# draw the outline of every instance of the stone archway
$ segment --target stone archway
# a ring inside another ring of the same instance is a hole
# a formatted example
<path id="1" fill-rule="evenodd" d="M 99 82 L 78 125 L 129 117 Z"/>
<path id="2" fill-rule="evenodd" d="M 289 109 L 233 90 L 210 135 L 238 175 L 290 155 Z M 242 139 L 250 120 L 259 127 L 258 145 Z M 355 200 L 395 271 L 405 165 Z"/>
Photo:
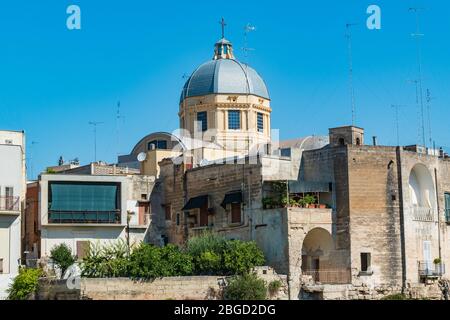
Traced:
<path id="1" fill-rule="evenodd" d="M 414 220 L 425 221 L 429 221 L 434 219 L 434 212 L 436 212 L 437 206 L 434 182 L 431 174 L 427 167 L 422 164 L 416 164 L 412 169 L 410 173 L 408 182 L 409 190 L 409 205 L 412 210 L 412 216 Z"/>
<path id="2" fill-rule="evenodd" d="M 326 230 L 322 228 L 318 227 L 313 229 L 309 231 L 303 241 L 302 248 L 302 263 L 301 268 L 303 273 L 310 271 L 317 271 L 330 268 L 330 254 L 334 249 L 333 240 L 330 233 Z"/>

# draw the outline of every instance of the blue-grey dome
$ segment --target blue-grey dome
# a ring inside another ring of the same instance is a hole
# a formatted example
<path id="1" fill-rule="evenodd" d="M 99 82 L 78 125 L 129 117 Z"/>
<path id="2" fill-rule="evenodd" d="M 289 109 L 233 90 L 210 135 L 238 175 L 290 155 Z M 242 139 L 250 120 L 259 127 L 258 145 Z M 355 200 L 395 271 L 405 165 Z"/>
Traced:
<path id="1" fill-rule="evenodd" d="M 209 61 L 203 64 L 195 70 L 185 84 L 180 98 L 180 102 L 189 97 L 220 93 L 227 94 L 250 94 L 269 99 L 268 91 L 263 79 L 259 75 L 253 68 L 234 59 L 218 59 Z"/>

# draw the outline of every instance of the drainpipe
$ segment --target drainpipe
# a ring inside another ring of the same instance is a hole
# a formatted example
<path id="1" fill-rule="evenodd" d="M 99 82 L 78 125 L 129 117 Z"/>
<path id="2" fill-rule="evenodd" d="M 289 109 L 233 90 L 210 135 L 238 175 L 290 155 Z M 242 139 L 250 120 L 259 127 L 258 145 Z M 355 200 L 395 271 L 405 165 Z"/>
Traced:
<path id="1" fill-rule="evenodd" d="M 401 149 L 398 145 L 396 148 L 397 168 L 398 181 L 399 203 L 400 225 L 400 233 L 401 251 L 402 273 L 402 294 L 406 293 L 405 292 L 406 284 L 406 260 L 405 237 L 405 233 L 404 212 L 403 189 L 402 179 L 401 156 Z"/>
<path id="2" fill-rule="evenodd" d="M 439 195 L 438 182 L 437 173 L 437 169 L 435 168 L 434 170 L 436 187 L 435 189 L 436 193 L 437 209 L 437 214 L 438 220 L 437 218 L 438 228 L 438 251 L 440 261 L 442 259 L 441 254 L 441 241 L 440 222 L 440 212 Z"/>

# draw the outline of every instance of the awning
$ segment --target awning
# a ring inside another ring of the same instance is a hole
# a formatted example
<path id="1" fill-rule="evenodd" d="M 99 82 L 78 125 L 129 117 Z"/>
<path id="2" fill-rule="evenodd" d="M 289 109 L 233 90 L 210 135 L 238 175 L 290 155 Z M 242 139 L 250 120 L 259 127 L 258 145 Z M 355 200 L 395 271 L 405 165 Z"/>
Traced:
<path id="1" fill-rule="evenodd" d="M 191 198 L 188 201 L 184 206 L 182 209 L 183 211 L 185 210 L 189 210 L 203 207 L 204 205 L 208 203 L 208 196 L 206 195 L 201 195 L 203 196 L 199 196 Z"/>
<path id="2" fill-rule="evenodd" d="M 242 193 L 241 191 L 237 191 L 235 192 L 229 193 L 225 195 L 224 199 L 221 204 L 221 206 L 225 209 L 227 204 L 236 203 L 242 203 Z"/>

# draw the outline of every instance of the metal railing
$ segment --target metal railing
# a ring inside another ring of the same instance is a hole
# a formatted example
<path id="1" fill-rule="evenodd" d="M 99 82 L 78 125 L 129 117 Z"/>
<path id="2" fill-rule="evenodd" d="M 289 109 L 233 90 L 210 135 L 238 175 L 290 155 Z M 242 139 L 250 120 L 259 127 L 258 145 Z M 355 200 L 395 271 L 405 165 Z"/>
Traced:
<path id="1" fill-rule="evenodd" d="M 308 270 L 302 271 L 302 275 L 306 275 L 311 276 L 314 281 L 319 283 L 328 284 L 347 284 L 351 283 L 351 269 L 331 269 L 329 270 Z"/>
<path id="2" fill-rule="evenodd" d="M 442 276 L 445 272 L 445 264 L 441 263 L 435 263 L 431 261 L 418 261 L 418 267 L 419 275 L 422 277 L 438 277 Z"/>
<path id="3" fill-rule="evenodd" d="M 17 196 L 0 196 L 0 211 L 20 211 L 20 198 Z"/>
<path id="4" fill-rule="evenodd" d="M 89 223 L 100 224 L 121 224 L 121 214 L 120 210 L 115 210 L 113 211 L 49 211 L 48 222 L 51 223 L 72 224 L 77 223 L 81 223 L 85 224 Z"/>
<path id="5" fill-rule="evenodd" d="M 418 221 L 423 221 L 430 222 L 434 221 L 434 210 L 430 208 L 426 207 L 412 207 L 412 212 L 413 220 Z"/>

